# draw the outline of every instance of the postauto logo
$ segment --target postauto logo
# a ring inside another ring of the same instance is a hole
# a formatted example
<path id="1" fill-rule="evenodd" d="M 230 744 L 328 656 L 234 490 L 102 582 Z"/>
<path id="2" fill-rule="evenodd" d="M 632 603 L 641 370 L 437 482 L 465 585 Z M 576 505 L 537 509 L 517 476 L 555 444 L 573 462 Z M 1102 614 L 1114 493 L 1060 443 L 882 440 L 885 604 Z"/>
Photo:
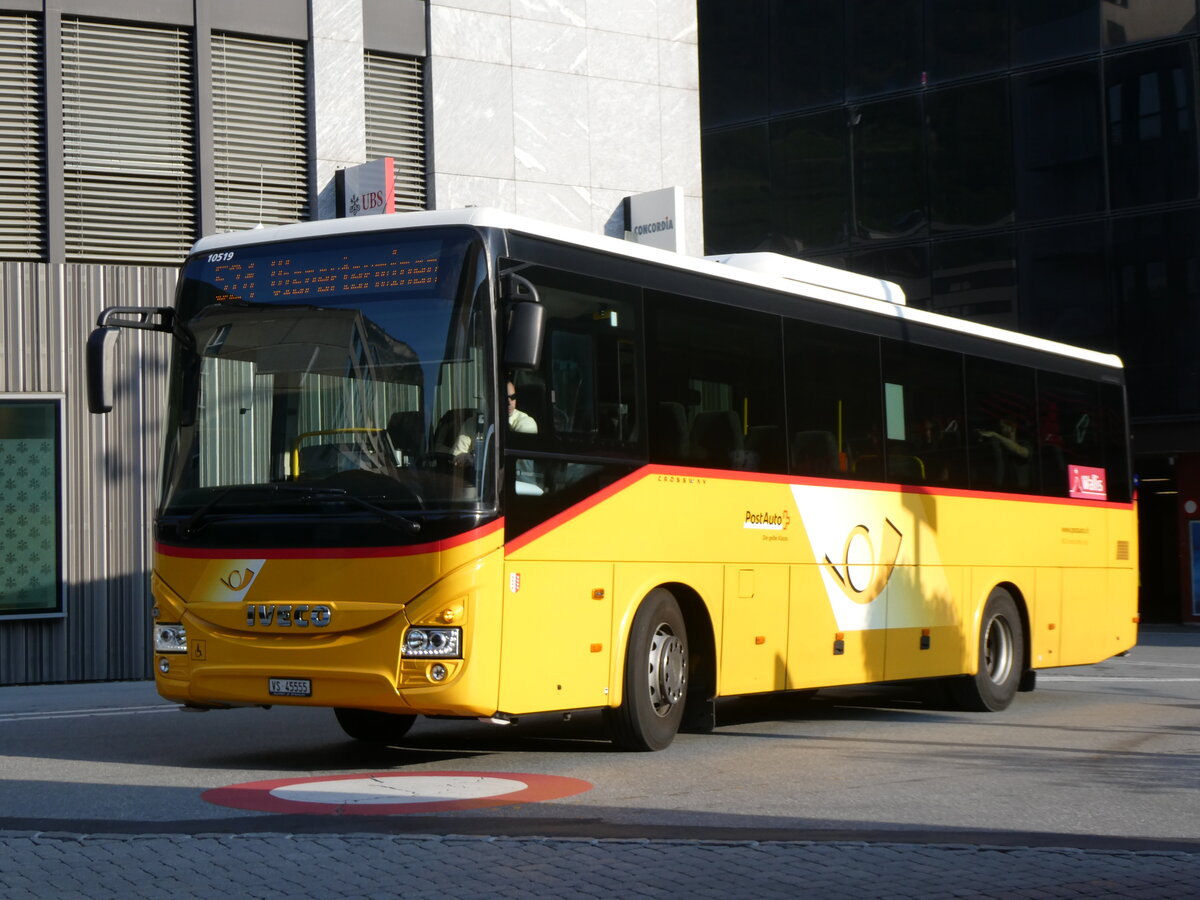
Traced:
<path id="1" fill-rule="evenodd" d="M 751 510 L 746 511 L 743 525 L 744 529 L 776 531 L 784 531 L 790 526 L 790 513 L 785 509 L 778 512 L 758 512 Z"/>

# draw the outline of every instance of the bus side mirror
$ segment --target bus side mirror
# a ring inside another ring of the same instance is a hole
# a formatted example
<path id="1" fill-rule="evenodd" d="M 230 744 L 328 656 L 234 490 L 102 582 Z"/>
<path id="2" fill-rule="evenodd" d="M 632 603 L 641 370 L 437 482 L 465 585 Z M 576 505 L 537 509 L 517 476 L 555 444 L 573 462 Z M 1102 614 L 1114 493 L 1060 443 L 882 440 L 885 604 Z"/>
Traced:
<path id="1" fill-rule="evenodd" d="M 86 354 L 87 392 L 89 411 L 94 414 L 104 414 L 111 411 L 114 403 L 113 355 L 119 336 L 120 328 L 116 326 L 96 327 L 88 338 Z"/>
<path id="2" fill-rule="evenodd" d="M 536 290 L 530 282 L 521 276 L 509 273 L 503 277 L 501 299 L 508 305 L 509 315 L 503 362 L 506 369 L 536 369 L 539 365 L 545 330 L 545 309 L 541 304 Z"/>

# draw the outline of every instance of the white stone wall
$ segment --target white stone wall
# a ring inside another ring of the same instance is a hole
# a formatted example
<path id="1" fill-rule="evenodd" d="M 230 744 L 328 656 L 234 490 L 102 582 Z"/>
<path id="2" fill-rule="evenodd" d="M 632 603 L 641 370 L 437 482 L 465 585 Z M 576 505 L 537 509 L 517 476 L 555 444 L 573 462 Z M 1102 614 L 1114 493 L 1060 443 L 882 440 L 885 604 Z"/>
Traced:
<path id="1" fill-rule="evenodd" d="M 490 206 L 586 230 L 622 236 L 621 199 L 627 195 L 677 185 L 684 192 L 688 253 L 702 253 L 701 182 L 695 0 L 430 0 L 431 159 L 435 207 Z"/>
<path id="2" fill-rule="evenodd" d="M 362 0 L 310 0 L 313 62 L 313 96 L 314 150 L 318 191 L 316 218 L 330 218 L 336 215 L 335 173 L 339 169 L 365 162 L 365 123 L 363 18 Z"/>

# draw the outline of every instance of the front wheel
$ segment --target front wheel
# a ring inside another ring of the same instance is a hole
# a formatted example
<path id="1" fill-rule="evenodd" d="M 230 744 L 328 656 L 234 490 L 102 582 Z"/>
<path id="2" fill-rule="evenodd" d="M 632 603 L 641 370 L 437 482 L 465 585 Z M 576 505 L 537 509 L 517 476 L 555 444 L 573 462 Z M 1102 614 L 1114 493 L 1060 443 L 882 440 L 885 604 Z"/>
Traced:
<path id="1" fill-rule="evenodd" d="M 993 589 L 985 605 L 979 633 L 978 669 L 977 674 L 951 680 L 951 697 L 964 709 L 978 711 L 1002 711 L 1010 705 L 1021 682 L 1025 666 L 1023 625 L 1015 601 L 1006 589 L 999 587 Z"/>
<path id="2" fill-rule="evenodd" d="M 383 745 L 391 745 L 400 741 L 412 727 L 416 719 L 416 715 L 404 714 L 393 714 L 374 711 L 348 708 L 335 708 L 334 713 L 339 724 L 348 736 L 362 742 Z"/>
<path id="3" fill-rule="evenodd" d="M 625 656 L 623 699 L 620 707 L 609 712 L 610 726 L 615 744 L 623 749 L 636 751 L 661 750 L 670 745 L 680 727 L 687 695 L 688 667 L 688 646 L 686 628 L 677 602 L 671 593 L 663 589 L 655 589 L 645 599 L 635 615 Z"/>

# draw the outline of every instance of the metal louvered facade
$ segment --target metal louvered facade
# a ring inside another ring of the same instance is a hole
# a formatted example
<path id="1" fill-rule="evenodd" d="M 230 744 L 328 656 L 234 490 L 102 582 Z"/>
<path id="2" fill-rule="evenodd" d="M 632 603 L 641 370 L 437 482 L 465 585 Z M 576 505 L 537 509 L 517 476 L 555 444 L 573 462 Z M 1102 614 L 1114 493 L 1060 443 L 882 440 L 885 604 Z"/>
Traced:
<path id="1" fill-rule="evenodd" d="M 305 220 L 309 213 L 306 74 L 304 46 L 298 43 L 252 39 L 224 34 L 212 34 L 212 92 L 216 229 L 226 231 Z"/>
<path id="2" fill-rule="evenodd" d="M 193 143 L 193 106 L 189 32 L 182 29 L 112 24 L 64 17 L 62 21 L 62 61 L 64 204 L 66 255 L 67 260 L 177 263 L 195 238 Z"/>
<path id="3" fill-rule="evenodd" d="M 0 165 L 0 259 L 36 259 L 44 255 L 44 161 L 42 115 L 41 45 L 38 19 L 30 15 L 0 14 Z"/>
<path id="4" fill-rule="evenodd" d="M 390 157 L 394 158 L 395 203 L 397 211 L 422 210 L 426 205 L 425 122 L 423 60 L 392 56 L 367 51 L 365 55 L 365 97 L 366 155 L 368 159 Z"/>

